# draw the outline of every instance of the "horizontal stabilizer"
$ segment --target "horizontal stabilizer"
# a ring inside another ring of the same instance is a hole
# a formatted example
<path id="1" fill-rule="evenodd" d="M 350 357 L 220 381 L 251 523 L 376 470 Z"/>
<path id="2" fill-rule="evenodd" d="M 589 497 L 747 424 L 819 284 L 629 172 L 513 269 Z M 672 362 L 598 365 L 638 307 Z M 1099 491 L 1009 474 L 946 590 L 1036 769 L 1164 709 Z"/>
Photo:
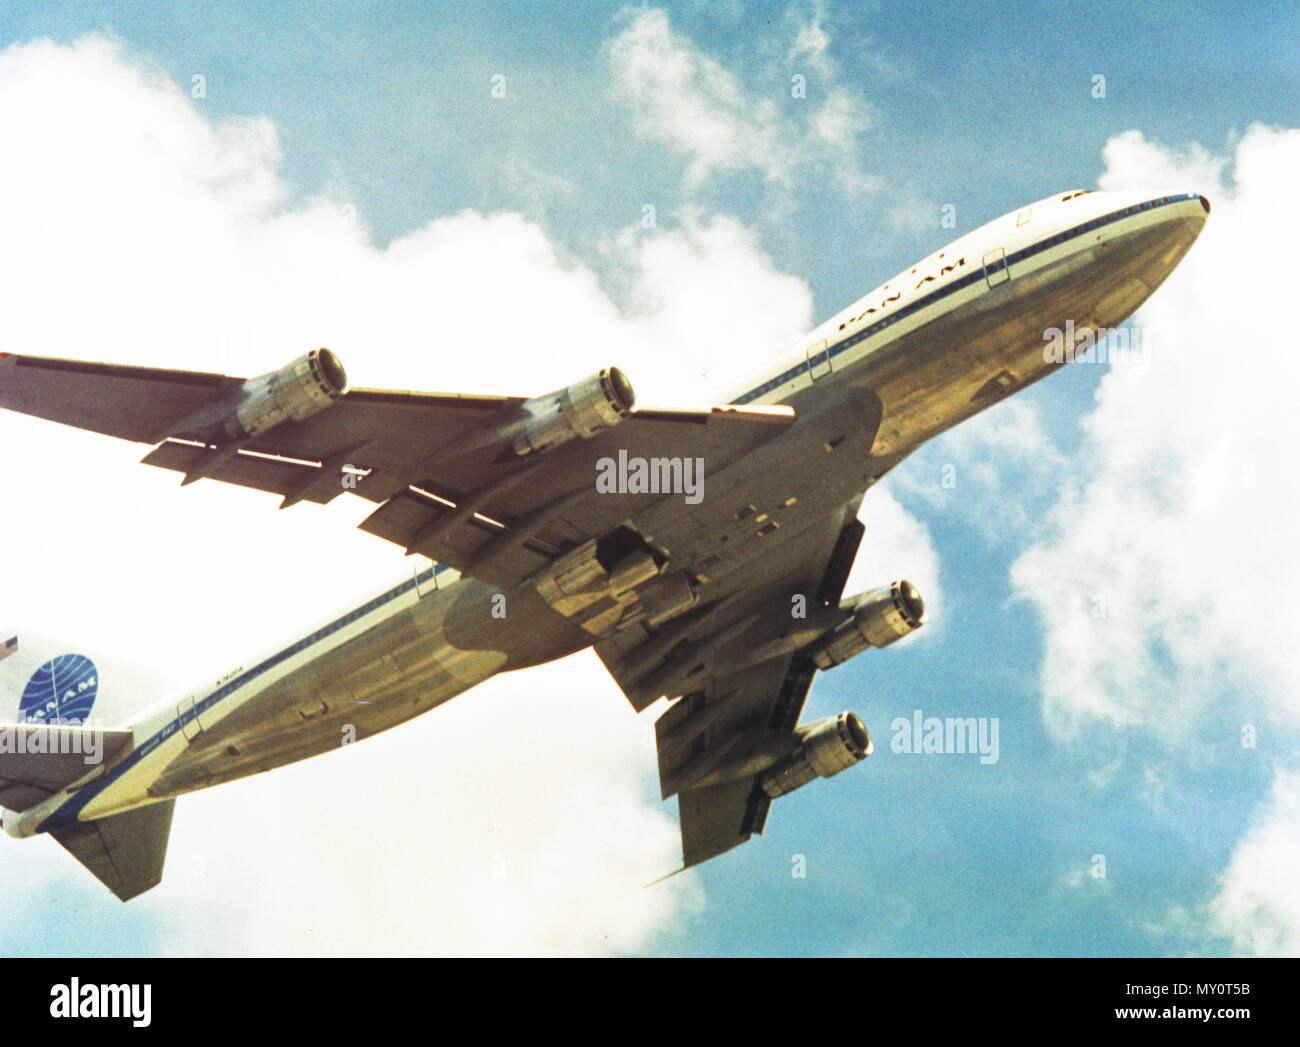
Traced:
<path id="1" fill-rule="evenodd" d="M 25 723 L 0 723 L 0 806 L 16 812 L 25 811 L 84 777 L 97 767 L 106 764 L 132 740 L 131 729 L 108 729 L 84 726 Z"/>
<path id="2" fill-rule="evenodd" d="M 167 800 L 125 813 L 75 825 L 52 833 L 53 837 L 122 901 L 127 901 L 157 885 L 161 879 L 175 804 L 175 800 Z"/>

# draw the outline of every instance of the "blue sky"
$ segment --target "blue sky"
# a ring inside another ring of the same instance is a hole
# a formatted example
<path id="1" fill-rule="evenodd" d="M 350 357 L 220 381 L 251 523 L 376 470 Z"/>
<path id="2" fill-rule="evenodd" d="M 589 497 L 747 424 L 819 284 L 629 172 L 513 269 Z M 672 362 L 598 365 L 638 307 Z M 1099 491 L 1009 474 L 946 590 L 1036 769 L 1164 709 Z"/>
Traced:
<path id="1" fill-rule="evenodd" d="M 630 129 L 626 114 L 604 103 L 611 84 L 601 52 L 635 9 L 606 4 L 331 4 L 224 5 L 221 19 L 189 4 L 5 4 L 5 41 L 44 36 L 66 42 L 94 29 L 110 31 L 184 85 L 197 73 L 208 78 L 203 111 L 218 117 L 267 114 L 279 129 L 285 180 L 300 194 L 313 194 L 340 181 L 380 243 L 464 206 L 491 211 L 528 205 L 500 183 L 509 158 L 523 156 L 540 171 L 576 184 L 568 201 L 551 201 L 549 232 L 580 252 L 604 229 L 620 227 L 650 201 L 666 216 L 699 204 L 764 223 L 762 177 L 724 178 L 683 200 L 680 158 Z M 968 228 L 1046 194 L 1048 185 L 1091 185 L 1100 173 L 1100 149 L 1111 136 L 1134 127 L 1168 145 L 1222 146 L 1253 121 L 1286 125 L 1300 104 L 1294 61 L 1299 14 L 1287 5 L 997 4 L 941 4 L 828 6 L 824 20 L 840 80 L 875 113 L 876 125 L 856 142 L 862 162 L 890 190 L 856 206 L 830 196 L 814 177 L 800 183 L 796 222 L 771 221 L 763 243 L 778 265 L 812 285 L 819 317 L 854 299 L 882 273 L 899 270 L 936 244 L 936 229 L 889 226 L 897 192 L 958 208 L 960 228 Z M 675 30 L 734 72 L 747 90 L 787 102 L 789 31 L 802 9 L 781 4 L 736 5 L 735 17 L 718 14 L 730 5 L 665 4 Z M 500 105 L 482 86 L 494 73 L 507 76 L 508 104 Z M 1094 105 L 1090 77 L 1107 76 L 1107 99 Z M 812 76 L 808 100 L 823 90 Z"/>
<path id="2" fill-rule="evenodd" d="M 647 894 L 638 885 L 670 868 L 673 834 L 638 722 L 595 663 L 504 678 L 361 750 L 180 801 L 167 881 L 153 894 L 122 908 L 46 842 L 5 844 L 0 881 L 29 915 L 0 924 L 0 953 L 472 952 L 790 955 L 1177 955 L 1300 952 L 1300 898 L 1280 866 L 1300 854 L 1297 670 L 1285 628 L 1298 570 L 1281 525 L 1289 504 L 1285 449 L 1296 427 L 1223 352 L 1293 373 L 1277 342 L 1287 242 L 1300 228 L 1284 184 L 1300 153 L 1300 11 L 1269 4 L 791 4 L 222 5 L 2 4 L 0 112 L 14 149 L 5 279 L 17 288 L 0 349 L 230 371 L 268 370 L 306 345 L 333 345 L 364 384 L 535 393 L 611 361 L 661 397 L 702 400 L 738 388 L 804 330 L 957 235 L 1020 205 L 1070 187 L 1198 189 L 1215 203 L 1206 236 L 1136 322 L 1155 345 L 1149 367 L 1072 366 L 921 450 L 868 498 L 860 580 L 925 579 L 935 619 L 919 637 L 818 677 L 804 719 L 858 710 L 878 741 L 868 765 L 776 803 L 762 839 Z M 55 524 L 0 511 L 11 541 L 34 547 L 0 597 L 0 621 L 67 631 L 153 667 L 140 688 L 201 679 L 407 570 L 335 508 L 275 515 L 259 497 L 140 479 L 131 454 L 22 420 L 0 419 L 1 433 L 77 474 L 102 497 L 97 533 L 66 532 L 93 574 L 73 608 L 48 596 L 50 576 L 77 585 Z M 1001 759 L 891 753 L 890 723 L 915 711 L 1000 720 Z M 521 734 L 502 743 L 520 759 L 490 787 L 474 747 L 526 701 Z M 513 842 L 498 853 L 445 810 L 461 801 Z M 304 549 L 356 565 L 326 586 Z M 188 554 L 177 533 L 203 534 L 206 564 L 175 570 Z M 217 928 L 197 914 L 234 891 L 240 900 Z M 637 848 L 634 862 L 588 842 L 603 833 Z M 546 781 L 552 799 L 520 799 L 528 771 Z M 549 733 L 561 713 L 587 724 L 562 740 Z M 449 913 L 448 895 L 480 919 Z"/>

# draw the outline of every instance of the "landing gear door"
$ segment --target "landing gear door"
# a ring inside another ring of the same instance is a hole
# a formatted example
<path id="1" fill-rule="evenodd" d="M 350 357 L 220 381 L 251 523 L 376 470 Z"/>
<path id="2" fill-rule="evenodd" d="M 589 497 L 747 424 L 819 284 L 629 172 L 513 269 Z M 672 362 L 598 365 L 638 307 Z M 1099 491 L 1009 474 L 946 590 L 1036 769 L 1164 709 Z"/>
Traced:
<path id="1" fill-rule="evenodd" d="M 810 377 L 815 381 L 831 373 L 832 368 L 826 339 L 823 339 L 807 347 L 807 357 Z"/>
<path id="2" fill-rule="evenodd" d="M 1005 282 L 1009 279 L 1009 271 L 1005 256 L 1004 248 L 1000 247 L 983 255 L 983 262 L 987 285 L 993 287 Z"/>

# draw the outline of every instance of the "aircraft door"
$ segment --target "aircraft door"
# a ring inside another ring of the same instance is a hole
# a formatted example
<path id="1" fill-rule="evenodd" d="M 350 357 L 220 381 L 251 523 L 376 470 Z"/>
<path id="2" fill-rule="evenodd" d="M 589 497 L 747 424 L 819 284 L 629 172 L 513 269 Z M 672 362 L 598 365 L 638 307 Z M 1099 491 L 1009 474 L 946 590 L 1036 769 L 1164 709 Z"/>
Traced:
<path id="1" fill-rule="evenodd" d="M 421 565 L 417 563 L 414 569 L 414 579 L 417 595 L 422 598 L 436 592 L 438 587 L 435 574 L 431 573 L 434 565 L 430 563 Z"/>
<path id="2" fill-rule="evenodd" d="M 993 287 L 1009 280 L 1009 272 L 1005 256 L 1004 248 L 1000 247 L 983 255 L 983 262 L 987 285 Z"/>
<path id="3" fill-rule="evenodd" d="M 814 381 L 831 373 L 832 368 L 826 339 L 822 339 L 807 348 L 807 356 L 810 376 Z"/>
<path id="4" fill-rule="evenodd" d="M 193 696 L 189 696 L 178 704 L 177 711 L 180 718 L 182 733 L 187 740 L 191 740 L 201 733 L 202 728 L 195 707 L 195 700 Z"/>

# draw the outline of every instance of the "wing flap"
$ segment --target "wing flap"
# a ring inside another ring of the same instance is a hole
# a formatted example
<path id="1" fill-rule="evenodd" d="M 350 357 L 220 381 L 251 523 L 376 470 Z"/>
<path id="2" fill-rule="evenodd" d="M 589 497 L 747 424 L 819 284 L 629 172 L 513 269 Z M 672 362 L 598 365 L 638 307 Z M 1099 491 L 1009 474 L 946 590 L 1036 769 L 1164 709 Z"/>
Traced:
<path id="1" fill-rule="evenodd" d="M 293 459 L 252 449 L 238 449 L 216 461 L 214 457 L 221 454 L 205 445 L 191 441 L 169 439 L 160 444 L 142 460 L 143 464 L 185 473 L 202 470 L 204 476 L 224 482 L 282 495 L 307 488 L 308 494 L 302 499 L 324 504 L 344 489 L 338 473 L 328 489 L 315 493 L 311 484 L 321 476 L 322 463 L 314 460 Z"/>
<path id="2" fill-rule="evenodd" d="M 522 461 L 499 444 L 463 453 L 451 444 L 416 468 L 380 461 L 375 463 L 387 473 L 401 476 L 406 486 L 362 524 L 363 528 L 413 551 L 500 585 L 525 577 L 558 551 L 604 533 L 653 504 L 670 497 L 679 504 L 684 492 L 664 489 L 652 481 L 645 490 L 632 483 L 602 490 L 597 478 L 614 475 L 627 462 L 683 462 L 688 459 L 707 461 L 711 475 L 786 429 L 793 415 L 711 410 L 636 412 L 617 427 L 585 440 L 575 439 L 531 461 Z M 367 479 L 360 484 L 356 493 L 378 500 Z"/>
<path id="3" fill-rule="evenodd" d="M 748 563 L 744 585 L 658 631 L 638 624 L 596 645 L 597 653 L 636 709 L 643 709 L 658 697 L 681 694 L 655 722 L 662 795 L 678 795 L 684 864 L 689 867 L 719 855 L 763 831 L 772 800 L 758 784 L 759 774 L 743 774 L 746 763 L 792 736 L 816 673 L 816 666 L 802 651 L 783 648 L 780 641 L 792 627 L 791 593 L 831 596 L 838 602 L 844 563 L 860 538 L 855 501 L 784 542 L 779 559 Z M 751 657 L 772 642 L 771 656 Z"/>
<path id="4" fill-rule="evenodd" d="M 681 824 L 684 866 L 688 868 L 713 858 L 747 841 L 753 833 L 762 833 L 770 800 L 751 778 L 719 785 L 685 790 L 679 797 L 679 813 Z"/>

